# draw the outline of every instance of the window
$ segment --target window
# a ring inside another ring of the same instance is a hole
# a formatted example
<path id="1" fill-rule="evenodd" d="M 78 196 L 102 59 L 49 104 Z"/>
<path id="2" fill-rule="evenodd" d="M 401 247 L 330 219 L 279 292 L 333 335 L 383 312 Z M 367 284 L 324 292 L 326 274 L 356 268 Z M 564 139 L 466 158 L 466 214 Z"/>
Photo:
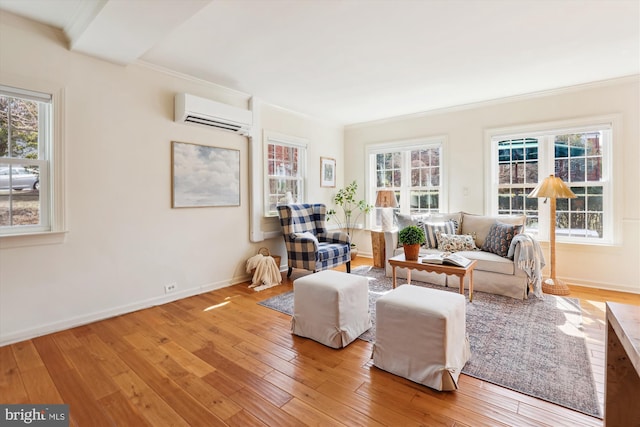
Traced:
<path id="1" fill-rule="evenodd" d="M 557 239 L 566 241 L 607 243 L 613 241 L 613 186 L 610 166 L 612 159 L 612 124 L 608 123 L 556 129 L 545 131 L 531 131 L 512 135 L 492 136 L 492 163 L 491 196 L 493 212 L 500 214 L 527 214 L 527 231 L 539 234 L 543 238 L 548 238 L 548 225 L 550 220 L 548 209 L 542 208 L 543 200 L 526 197 L 542 179 L 551 174 L 561 178 L 578 197 L 571 199 L 558 199 L 555 222 Z"/>
<path id="2" fill-rule="evenodd" d="M 436 138 L 421 140 L 368 146 L 369 168 L 369 200 L 375 201 L 376 191 L 384 189 L 391 190 L 395 192 L 399 207 L 399 212 L 407 214 L 438 212 L 446 206 L 445 193 L 443 186 L 443 144 L 444 138 Z M 374 215 L 371 219 L 372 227 L 381 226 L 381 211 L 376 208 Z"/>
<path id="3" fill-rule="evenodd" d="M 24 234 L 51 231 L 52 216 L 50 183 L 52 142 L 52 95 L 8 87 L 0 85 L 0 235 Z"/>
<path id="4" fill-rule="evenodd" d="M 284 202 L 289 192 L 295 202 L 304 202 L 305 198 L 306 164 L 306 140 L 298 138 L 277 134 L 270 132 L 265 132 L 265 169 L 266 173 L 265 186 L 265 216 L 277 216 L 276 206 Z"/>

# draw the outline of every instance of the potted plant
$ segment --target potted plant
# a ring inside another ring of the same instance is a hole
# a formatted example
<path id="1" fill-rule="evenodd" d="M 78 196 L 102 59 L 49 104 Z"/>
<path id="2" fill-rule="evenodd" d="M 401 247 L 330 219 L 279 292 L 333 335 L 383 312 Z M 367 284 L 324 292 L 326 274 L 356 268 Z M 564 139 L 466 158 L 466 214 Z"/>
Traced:
<path id="1" fill-rule="evenodd" d="M 358 185 L 355 180 L 344 188 L 339 190 L 333 198 L 333 203 L 340 208 L 342 215 L 339 215 L 335 209 L 330 209 L 327 213 L 327 220 L 334 220 L 340 228 L 344 230 L 350 236 L 352 259 L 357 255 L 357 248 L 352 239 L 354 231 L 362 214 L 367 214 L 373 209 L 373 205 L 367 204 L 364 199 L 356 200 L 356 194 Z"/>
<path id="2" fill-rule="evenodd" d="M 420 245 L 426 241 L 424 230 L 416 225 L 412 225 L 406 227 L 399 231 L 398 238 L 399 242 L 403 245 L 405 257 L 406 261 L 418 261 Z"/>

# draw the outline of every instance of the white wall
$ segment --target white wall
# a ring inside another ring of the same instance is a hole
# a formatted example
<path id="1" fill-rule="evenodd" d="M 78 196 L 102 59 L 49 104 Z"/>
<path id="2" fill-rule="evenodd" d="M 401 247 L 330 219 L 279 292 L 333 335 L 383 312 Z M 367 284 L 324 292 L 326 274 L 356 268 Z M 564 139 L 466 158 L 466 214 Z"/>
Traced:
<path id="1" fill-rule="evenodd" d="M 613 146 L 617 154 L 614 167 L 620 173 L 621 181 L 616 183 L 619 199 L 620 245 L 612 246 L 574 245 L 558 243 L 556 256 L 558 277 L 575 284 L 640 293 L 640 174 L 640 87 L 639 78 L 635 77 L 544 94 L 431 113 L 350 126 L 345 129 L 345 156 L 353 167 L 347 171 L 346 181 L 356 178 L 364 183 L 366 144 L 380 142 L 395 141 L 435 135 L 446 135 L 448 139 L 449 195 L 449 211 L 465 211 L 475 213 L 485 213 L 485 130 L 523 124 L 565 120 L 574 118 L 620 114 L 622 119 L 622 128 Z M 462 192 L 466 186 L 469 190 L 467 197 Z"/>
<path id="2" fill-rule="evenodd" d="M 173 99 L 176 92 L 187 92 L 246 108 L 248 96 L 204 82 L 165 73 L 139 65 L 124 67 L 68 51 L 60 32 L 0 11 L 0 84 L 64 91 L 64 128 L 67 232 L 59 238 L 0 237 L 0 345 L 227 285 L 246 279 L 245 261 L 263 245 L 284 256 L 282 238 L 256 243 L 249 241 L 249 160 L 248 139 L 225 132 L 173 122 Z M 241 150 L 241 205 L 237 207 L 171 209 L 171 144 L 173 140 Z M 343 147 L 343 128 L 266 105 L 261 109 L 262 126 L 266 129 L 309 139 L 309 201 L 329 201 L 330 194 L 319 186 L 319 155 L 339 157 Z M 178 291 L 165 296 L 164 285 L 177 281 Z"/>

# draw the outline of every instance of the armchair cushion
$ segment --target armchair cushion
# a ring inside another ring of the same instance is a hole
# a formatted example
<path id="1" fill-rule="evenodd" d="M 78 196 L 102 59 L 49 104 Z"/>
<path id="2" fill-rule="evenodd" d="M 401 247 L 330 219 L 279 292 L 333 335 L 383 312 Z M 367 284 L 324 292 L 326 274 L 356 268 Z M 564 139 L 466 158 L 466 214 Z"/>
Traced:
<path id="1" fill-rule="evenodd" d="M 317 245 L 319 244 L 318 239 L 313 233 L 306 231 L 308 232 L 296 233 L 294 235 L 296 239 L 305 239 L 310 240 L 316 244 Z"/>

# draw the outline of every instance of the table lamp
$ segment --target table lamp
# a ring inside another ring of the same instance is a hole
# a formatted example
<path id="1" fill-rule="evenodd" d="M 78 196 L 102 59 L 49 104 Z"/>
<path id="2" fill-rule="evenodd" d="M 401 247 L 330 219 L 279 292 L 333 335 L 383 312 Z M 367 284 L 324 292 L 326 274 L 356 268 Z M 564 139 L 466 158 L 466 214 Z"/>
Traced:
<path id="1" fill-rule="evenodd" d="M 382 231 L 390 231 L 393 227 L 393 214 L 392 216 L 393 209 L 398 207 L 397 200 L 394 191 L 390 190 L 378 190 L 376 198 L 375 207 L 383 209 L 381 211 Z"/>
<path id="2" fill-rule="evenodd" d="M 563 181 L 562 179 L 551 174 L 551 175 L 538 184 L 534 189 L 527 197 L 532 198 L 541 198 L 550 199 L 550 238 L 549 236 L 550 246 L 551 274 L 549 279 L 545 280 L 542 284 L 542 288 L 543 292 L 555 295 L 568 295 L 570 292 L 568 286 L 556 278 L 555 263 L 555 241 L 556 219 L 556 198 L 576 198 L 576 196 L 571 190 Z"/>

